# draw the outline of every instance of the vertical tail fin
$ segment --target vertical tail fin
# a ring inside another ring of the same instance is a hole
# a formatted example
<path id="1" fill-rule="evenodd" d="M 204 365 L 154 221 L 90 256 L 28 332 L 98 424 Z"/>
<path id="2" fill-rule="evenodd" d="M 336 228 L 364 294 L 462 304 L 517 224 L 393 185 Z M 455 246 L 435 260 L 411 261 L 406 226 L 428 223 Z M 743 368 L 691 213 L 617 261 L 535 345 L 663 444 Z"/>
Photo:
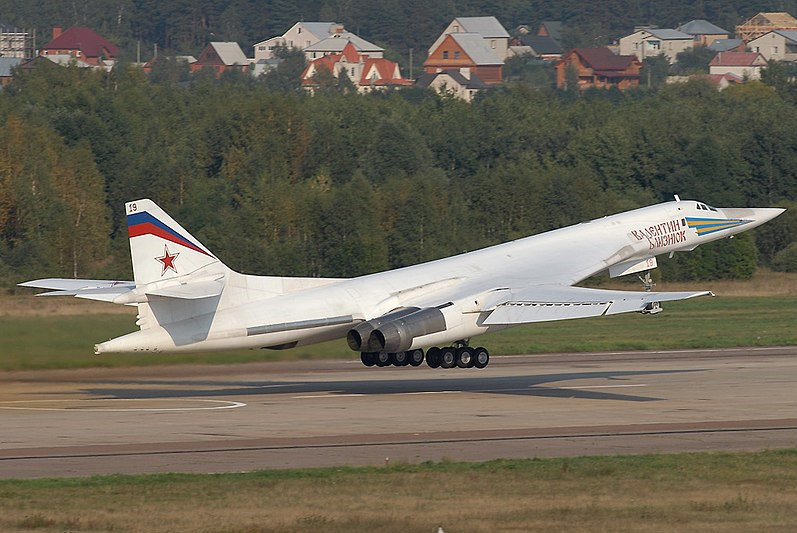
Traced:
<path id="1" fill-rule="evenodd" d="M 211 264 L 220 262 L 211 252 L 174 220 L 154 202 L 148 198 L 125 203 L 135 284 L 140 285 L 190 274 Z"/>

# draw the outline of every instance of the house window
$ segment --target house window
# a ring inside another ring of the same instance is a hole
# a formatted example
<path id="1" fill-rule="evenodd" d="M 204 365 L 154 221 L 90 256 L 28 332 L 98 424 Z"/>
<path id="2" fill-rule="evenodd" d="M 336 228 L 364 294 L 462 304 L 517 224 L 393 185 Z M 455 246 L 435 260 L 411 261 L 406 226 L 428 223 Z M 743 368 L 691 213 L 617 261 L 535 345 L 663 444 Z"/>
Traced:
<path id="1" fill-rule="evenodd" d="M 491 48 L 495 49 L 497 45 L 497 41 L 495 40 L 491 40 Z"/>
<path id="2" fill-rule="evenodd" d="M 455 51 L 454 54 L 454 59 L 460 59 L 460 51 Z"/>
<path id="3" fill-rule="evenodd" d="M 266 46 L 259 46 L 258 49 L 260 51 L 264 51 L 266 50 Z"/>
<path id="4" fill-rule="evenodd" d="M 350 72 L 351 77 L 354 77 L 355 75 L 355 68 L 353 67 L 351 67 Z"/>
<path id="5" fill-rule="evenodd" d="M 298 27 L 298 33 L 301 34 L 302 32 L 302 27 L 300 27 L 302 26 Z"/>
<path id="6" fill-rule="evenodd" d="M 449 51 L 443 51 L 443 59 L 449 59 Z"/>
<path id="7" fill-rule="evenodd" d="M 661 42 L 657 40 L 650 40 L 649 42 L 648 40 L 649 46 L 649 48 L 653 50 L 660 50 L 661 48 Z"/>
<path id="8" fill-rule="evenodd" d="M 774 54 L 778 54 L 778 46 L 774 46 L 773 48 L 773 52 Z"/>

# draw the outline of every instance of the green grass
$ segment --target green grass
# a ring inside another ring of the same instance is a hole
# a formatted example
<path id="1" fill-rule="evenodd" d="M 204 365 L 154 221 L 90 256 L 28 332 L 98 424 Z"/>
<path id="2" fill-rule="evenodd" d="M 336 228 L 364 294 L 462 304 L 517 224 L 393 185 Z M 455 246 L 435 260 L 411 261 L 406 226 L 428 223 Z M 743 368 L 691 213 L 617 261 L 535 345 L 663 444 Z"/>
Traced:
<path id="1" fill-rule="evenodd" d="M 720 297 L 668 303 L 662 313 L 652 316 L 633 313 L 600 318 L 543 323 L 517 327 L 473 339 L 473 343 L 487 346 L 494 355 L 506 354 L 665 349 L 789 345 L 797 344 L 797 302 L 794 298 L 776 297 Z M 134 320 L 128 315 L 87 315 L 83 316 L 21 317 L 0 317 L 0 370 L 136 366 L 191 363 L 216 364 L 293 359 L 356 358 L 342 340 L 284 351 L 254 350 L 204 354 L 150 354 L 93 356 L 93 344 L 135 330 Z"/>
<path id="2" fill-rule="evenodd" d="M 733 532 L 752 531 L 789 532 L 797 529 L 797 449 L 744 453 L 663 454 L 634 456 L 509 460 L 472 463 L 441 462 L 383 467 L 266 471 L 238 474 L 198 475 L 178 474 L 0 481 L 0 531 L 105 531 L 158 533 L 168 531 L 263 533 L 281 531 L 308 532 L 321 531 L 426 532 L 442 527 L 447 531 L 648 531 Z"/>

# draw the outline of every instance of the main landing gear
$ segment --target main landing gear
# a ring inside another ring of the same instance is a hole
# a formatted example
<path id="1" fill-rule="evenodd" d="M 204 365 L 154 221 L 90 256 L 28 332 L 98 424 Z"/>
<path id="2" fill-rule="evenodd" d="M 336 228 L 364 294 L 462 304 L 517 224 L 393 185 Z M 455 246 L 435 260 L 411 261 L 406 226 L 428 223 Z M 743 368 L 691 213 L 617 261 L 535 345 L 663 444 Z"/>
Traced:
<path id="1" fill-rule="evenodd" d="M 489 352 L 483 347 L 473 348 L 466 346 L 458 347 L 428 348 L 424 358 L 424 351 L 420 349 L 394 353 L 382 352 L 361 352 L 361 361 L 366 367 L 376 366 L 380 367 L 393 366 L 420 366 L 425 358 L 429 368 L 485 368 L 489 363 Z"/>

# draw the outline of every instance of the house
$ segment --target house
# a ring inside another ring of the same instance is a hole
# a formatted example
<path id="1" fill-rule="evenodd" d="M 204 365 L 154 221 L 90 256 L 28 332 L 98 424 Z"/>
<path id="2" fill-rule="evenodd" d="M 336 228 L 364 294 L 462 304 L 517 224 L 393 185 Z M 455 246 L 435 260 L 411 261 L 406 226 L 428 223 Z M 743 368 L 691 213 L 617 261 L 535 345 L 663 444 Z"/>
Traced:
<path id="1" fill-rule="evenodd" d="M 348 41 L 352 42 L 359 52 L 375 57 L 383 57 L 384 50 L 377 46 L 346 30 L 342 24 L 331 22 L 298 22 L 281 36 L 274 37 L 254 44 L 254 61 L 274 59 L 274 50 L 279 46 L 298 49 L 304 51 L 308 61 L 322 57 L 328 54 L 340 54 Z"/>
<path id="2" fill-rule="evenodd" d="M 451 33 L 444 36 L 437 46 L 430 49 L 430 53 L 424 64 L 424 72 L 432 74 L 448 70 L 458 70 L 467 69 L 487 84 L 494 85 L 502 82 L 504 60 L 496 55 L 480 34 L 472 33 Z"/>
<path id="3" fill-rule="evenodd" d="M 13 77 L 13 69 L 20 65 L 23 61 L 23 58 L 13 57 L 0 57 L 0 88 L 4 87 L 12 81 Z"/>
<path id="4" fill-rule="evenodd" d="M 743 79 L 755 80 L 760 79 L 760 71 L 767 63 L 763 56 L 757 52 L 719 52 L 709 64 L 709 73 L 713 75 L 731 73 Z"/>
<path id="5" fill-rule="evenodd" d="M 736 52 L 741 52 L 746 51 L 745 43 L 740 39 L 730 38 L 732 39 L 718 39 L 712 42 L 707 48 L 714 52 L 727 52 L 731 51 Z"/>
<path id="6" fill-rule="evenodd" d="M 584 89 L 592 87 L 603 88 L 617 87 L 623 89 L 635 87 L 639 85 L 642 64 L 635 55 L 615 55 L 610 49 L 605 48 L 577 48 L 572 50 L 556 63 L 557 88 L 567 88 L 571 79 L 576 82 L 579 89 Z"/>
<path id="7" fill-rule="evenodd" d="M 750 51 L 760 53 L 766 60 L 791 61 L 797 60 L 797 30 L 774 30 L 750 41 L 747 46 Z"/>
<path id="8" fill-rule="evenodd" d="M 441 94 L 455 97 L 470 103 L 478 93 L 490 87 L 475 75 L 471 73 L 469 69 L 464 68 L 459 70 L 453 69 L 432 73 L 423 73 L 416 81 L 416 86 L 423 88 L 429 88 Z"/>
<path id="9" fill-rule="evenodd" d="M 312 93 L 318 86 L 316 74 L 325 68 L 337 79 L 343 72 L 350 79 L 360 93 L 365 93 L 395 87 L 412 85 L 412 81 L 402 77 L 397 63 L 381 58 L 375 58 L 359 53 L 353 43 L 348 42 L 340 54 L 329 54 L 309 62 L 301 76 L 303 86 Z"/>
<path id="10" fill-rule="evenodd" d="M 309 61 L 332 54 L 341 54 L 343 50 L 348 44 L 352 44 L 357 52 L 361 54 L 367 55 L 372 58 L 382 58 L 384 55 L 384 49 L 352 33 L 345 31 L 340 31 L 333 34 L 304 49 L 305 57 Z"/>
<path id="11" fill-rule="evenodd" d="M 552 61 L 561 59 L 564 51 L 557 41 L 550 37 L 546 36 L 530 35 L 526 34 L 510 40 L 510 55 L 520 55 L 529 54 L 536 58 L 544 60 Z"/>
<path id="12" fill-rule="evenodd" d="M 429 49 L 429 57 L 431 57 L 442 45 L 449 35 L 454 34 L 471 34 L 480 36 L 486 49 L 490 51 L 502 62 L 508 57 L 509 41 L 509 35 L 505 29 L 495 17 L 489 16 L 485 17 L 461 17 L 455 18 L 441 34 Z"/>
<path id="13" fill-rule="evenodd" d="M 213 69 L 215 77 L 219 78 L 223 72 L 231 71 L 248 72 L 250 63 L 239 46 L 237 42 L 210 42 L 200 54 L 196 61 L 190 65 L 191 72 L 196 73 L 206 68 Z"/>
<path id="14" fill-rule="evenodd" d="M 677 54 L 693 48 L 694 44 L 694 36 L 674 29 L 650 29 L 640 29 L 629 35 L 619 39 L 619 55 L 634 55 L 641 61 L 648 57 L 663 55 L 673 64 L 676 60 Z"/>
<path id="15" fill-rule="evenodd" d="M 54 26 L 51 40 L 39 49 L 39 55 L 46 56 L 68 56 L 78 61 L 95 67 L 110 68 L 118 54 L 118 48 L 91 29 L 86 27 L 72 27 L 65 31 L 59 26 Z M 59 58 L 56 62 L 63 63 Z"/>
<path id="16" fill-rule="evenodd" d="M 31 57 L 32 53 L 30 42 L 30 34 L 26 31 L 0 22 L 0 58 L 18 58 L 22 59 Z"/>
<path id="17" fill-rule="evenodd" d="M 778 30 L 797 30 L 797 19 L 785 12 L 775 12 L 769 13 L 761 12 L 756 15 L 744 23 L 736 27 L 736 36 L 746 42 L 756 39 L 771 31 Z"/>
<path id="18" fill-rule="evenodd" d="M 693 36 L 695 46 L 708 46 L 717 40 L 729 38 L 731 33 L 703 19 L 697 19 L 689 22 L 678 27 L 676 30 Z"/>
<path id="19" fill-rule="evenodd" d="M 540 26 L 537 35 L 541 37 L 549 37 L 551 38 L 561 45 L 562 41 L 562 37 L 563 23 L 560 21 L 543 21 Z"/>

